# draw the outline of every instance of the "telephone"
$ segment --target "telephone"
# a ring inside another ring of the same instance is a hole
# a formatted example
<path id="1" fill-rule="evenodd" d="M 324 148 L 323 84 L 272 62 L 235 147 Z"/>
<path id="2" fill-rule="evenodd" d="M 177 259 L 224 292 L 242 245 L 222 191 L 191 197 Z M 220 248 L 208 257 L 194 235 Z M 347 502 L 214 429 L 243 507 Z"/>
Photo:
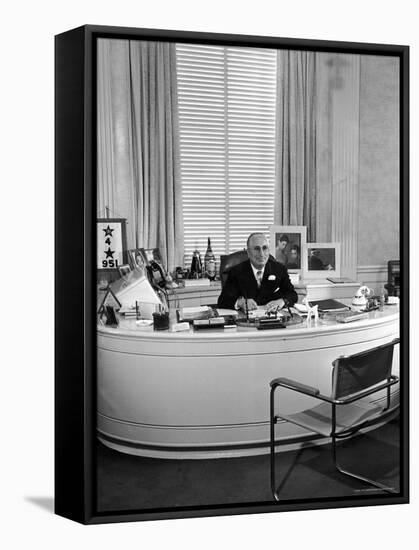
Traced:
<path id="1" fill-rule="evenodd" d="M 151 260 L 146 268 L 147 277 L 149 281 L 153 288 L 158 289 L 169 289 L 178 288 L 178 283 L 174 282 L 170 274 L 166 273 L 158 262 Z"/>
<path id="2" fill-rule="evenodd" d="M 364 309 L 367 307 L 368 301 L 368 297 L 372 296 L 374 291 L 368 287 L 364 285 L 358 289 L 358 290 L 352 300 L 352 305 L 354 309 Z"/>
<path id="3" fill-rule="evenodd" d="M 146 268 L 147 274 L 150 284 L 154 287 L 161 288 L 165 286 L 165 275 L 161 266 L 155 261 L 151 260 Z"/>

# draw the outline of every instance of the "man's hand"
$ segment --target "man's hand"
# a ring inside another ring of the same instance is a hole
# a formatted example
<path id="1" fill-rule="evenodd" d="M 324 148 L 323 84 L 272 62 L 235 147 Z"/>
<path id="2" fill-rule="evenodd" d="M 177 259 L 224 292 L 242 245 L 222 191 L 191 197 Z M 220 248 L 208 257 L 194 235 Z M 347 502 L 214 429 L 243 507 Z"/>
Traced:
<path id="1" fill-rule="evenodd" d="M 267 312 L 273 312 L 278 311 L 284 307 L 285 303 L 285 301 L 281 298 L 279 298 L 279 299 L 268 302 L 265 307 Z"/>
<path id="2" fill-rule="evenodd" d="M 244 297 L 240 297 L 237 301 L 236 305 L 238 309 L 240 309 L 245 312 L 246 312 L 246 301 Z M 251 298 L 247 300 L 247 307 L 248 311 L 251 311 L 257 309 L 257 303 Z"/>

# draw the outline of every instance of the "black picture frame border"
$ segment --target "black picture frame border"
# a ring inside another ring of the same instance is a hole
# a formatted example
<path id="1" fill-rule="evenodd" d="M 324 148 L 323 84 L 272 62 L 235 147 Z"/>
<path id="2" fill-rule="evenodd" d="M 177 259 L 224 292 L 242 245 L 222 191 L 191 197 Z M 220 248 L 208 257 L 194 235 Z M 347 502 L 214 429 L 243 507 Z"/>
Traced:
<path id="1" fill-rule="evenodd" d="M 398 45 L 331 41 L 122 27 L 85 25 L 55 36 L 55 322 L 55 513 L 84 524 L 243 514 L 409 503 L 409 361 L 409 50 L 407 45 Z M 96 422 L 96 327 L 95 318 L 96 296 L 96 223 L 96 168 L 95 164 L 96 90 L 96 38 L 117 38 L 280 48 L 286 49 L 391 56 L 400 57 L 400 246 L 401 276 L 403 286 L 400 321 L 401 338 L 400 355 L 403 371 L 400 388 L 401 404 L 401 429 L 400 464 L 401 490 L 399 495 L 366 496 L 316 500 L 308 499 L 282 503 L 259 503 L 162 509 L 150 511 L 98 512 L 95 506 L 96 482 L 95 426 Z M 68 262 L 69 255 L 72 259 L 71 267 Z"/>

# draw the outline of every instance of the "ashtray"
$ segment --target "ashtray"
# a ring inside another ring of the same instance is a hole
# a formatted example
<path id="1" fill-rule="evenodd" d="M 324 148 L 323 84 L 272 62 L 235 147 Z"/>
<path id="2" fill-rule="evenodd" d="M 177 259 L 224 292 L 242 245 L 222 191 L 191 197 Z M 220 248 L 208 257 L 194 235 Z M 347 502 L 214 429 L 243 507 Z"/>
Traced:
<path id="1" fill-rule="evenodd" d="M 136 325 L 140 327 L 148 327 L 152 325 L 154 321 L 145 319 L 139 319 L 141 320 L 136 320 Z"/>

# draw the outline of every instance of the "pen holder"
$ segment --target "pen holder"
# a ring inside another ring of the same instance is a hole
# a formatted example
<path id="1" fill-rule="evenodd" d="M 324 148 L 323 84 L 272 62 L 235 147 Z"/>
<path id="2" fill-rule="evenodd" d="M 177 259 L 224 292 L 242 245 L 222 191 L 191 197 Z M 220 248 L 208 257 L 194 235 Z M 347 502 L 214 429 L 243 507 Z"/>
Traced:
<path id="1" fill-rule="evenodd" d="M 169 328 L 169 312 L 154 312 L 153 314 L 154 330 L 168 330 Z"/>

